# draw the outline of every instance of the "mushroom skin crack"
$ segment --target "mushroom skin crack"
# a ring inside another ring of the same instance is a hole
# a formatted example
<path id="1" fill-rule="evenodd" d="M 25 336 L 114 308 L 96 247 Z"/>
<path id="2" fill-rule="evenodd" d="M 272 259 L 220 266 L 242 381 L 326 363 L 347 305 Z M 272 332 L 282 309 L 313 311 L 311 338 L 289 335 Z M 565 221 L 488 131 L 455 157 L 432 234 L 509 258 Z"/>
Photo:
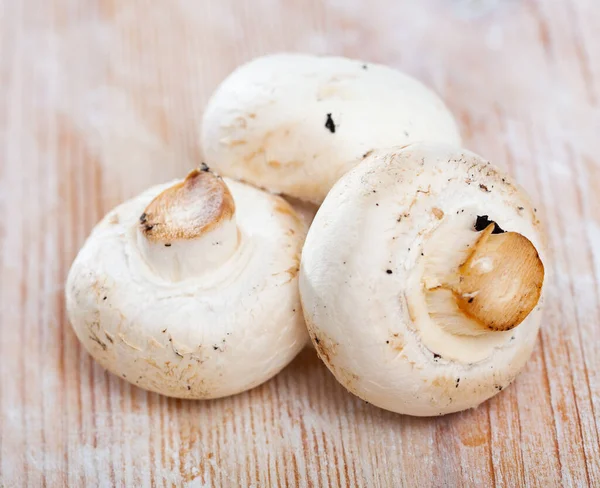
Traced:
<path id="1" fill-rule="evenodd" d="M 376 406 L 396 412 L 418 416 L 440 415 L 475 407 L 507 386 L 521 370 L 532 351 L 540 324 L 545 282 L 546 243 L 536 212 L 524 191 L 508 177 L 478 155 L 446 144 L 422 143 L 375 152 L 338 181 L 322 204 L 305 241 L 300 276 L 300 292 L 309 333 L 322 360 L 348 390 Z M 490 218 L 485 230 L 476 230 L 476 224 Z"/>
<path id="2" fill-rule="evenodd" d="M 290 362 L 306 343 L 307 337 L 301 312 L 298 289 L 299 260 L 306 228 L 290 205 L 281 198 L 232 180 L 222 179 L 206 169 L 194 171 L 184 180 L 156 186 L 110 211 L 94 229 L 77 256 L 70 270 L 66 287 L 67 312 L 75 333 L 88 352 L 106 369 L 142 388 L 170 396 L 184 398 L 217 398 L 242 392 L 268 380 Z"/>
<path id="3" fill-rule="evenodd" d="M 361 161 L 363 157 L 375 148 L 403 145 L 423 140 L 461 145 L 461 139 L 453 117 L 440 98 L 417 80 L 389 67 L 348 58 L 286 53 L 260 57 L 239 67 L 222 82 L 211 98 L 204 114 L 201 133 L 202 145 L 206 162 L 224 175 L 241 180 L 263 188 L 317 204 L 321 203 L 337 179 Z"/>

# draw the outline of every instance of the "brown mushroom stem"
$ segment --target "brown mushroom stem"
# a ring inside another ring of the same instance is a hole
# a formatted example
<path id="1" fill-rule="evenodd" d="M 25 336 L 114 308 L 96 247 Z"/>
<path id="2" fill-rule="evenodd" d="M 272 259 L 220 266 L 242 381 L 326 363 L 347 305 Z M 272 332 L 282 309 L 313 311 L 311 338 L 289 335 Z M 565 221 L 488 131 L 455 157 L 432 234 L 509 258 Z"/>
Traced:
<path id="1" fill-rule="evenodd" d="M 235 218 L 235 207 L 232 195 L 224 181 L 203 165 L 202 170 L 193 170 L 183 181 L 168 188 L 153 199 L 140 216 L 137 233 L 140 250 L 148 263 L 159 275 L 168 280 L 177 281 L 198 275 L 223 263 L 232 255 L 238 244 L 238 233 Z"/>
<path id="2" fill-rule="evenodd" d="M 491 331 L 507 331 L 519 325 L 536 306 L 540 298 L 544 275 L 544 268 L 535 246 L 524 236 L 515 232 L 507 232 L 500 234 L 492 234 L 495 224 L 490 224 L 480 235 L 468 252 L 466 259 L 436 286 L 427 290 L 426 295 L 430 316 L 445 328 L 456 334 L 475 335 Z"/>

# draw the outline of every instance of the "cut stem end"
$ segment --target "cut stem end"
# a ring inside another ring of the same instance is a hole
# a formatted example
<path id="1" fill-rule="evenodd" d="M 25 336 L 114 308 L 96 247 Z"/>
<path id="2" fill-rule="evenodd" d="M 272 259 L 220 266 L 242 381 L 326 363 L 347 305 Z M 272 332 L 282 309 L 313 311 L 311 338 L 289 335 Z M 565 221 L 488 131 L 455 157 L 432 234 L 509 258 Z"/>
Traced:
<path id="1" fill-rule="evenodd" d="M 492 331 L 507 331 L 519 325 L 535 307 L 540 299 L 544 276 L 544 267 L 535 247 L 525 236 L 515 232 L 493 233 L 496 224 L 491 223 L 480 234 L 472 246 L 467 249 L 466 259 L 437 282 L 436 286 L 426 289 L 426 296 L 430 316 L 445 328 L 457 334 L 476 335 Z"/>
<path id="2" fill-rule="evenodd" d="M 208 269 L 214 268 L 229 258 L 238 245 L 238 234 L 235 219 L 235 206 L 233 198 L 225 182 L 205 167 L 200 170 L 194 170 L 181 182 L 169 187 L 152 200 L 140 217 L 138 227 L 138 243 L 143 254 L 149 264 L 165 279 L 176 281 L 197 275 Z"/>

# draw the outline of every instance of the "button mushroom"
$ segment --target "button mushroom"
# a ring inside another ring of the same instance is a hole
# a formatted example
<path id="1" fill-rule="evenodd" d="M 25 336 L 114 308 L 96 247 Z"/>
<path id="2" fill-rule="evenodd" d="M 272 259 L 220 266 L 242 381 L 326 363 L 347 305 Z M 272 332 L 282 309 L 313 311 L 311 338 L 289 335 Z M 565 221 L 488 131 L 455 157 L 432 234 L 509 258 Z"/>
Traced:
<path id="1" fill-rule="evenodd" d="M 524 191 L 509 178 L 476 154 L 442 144 L 426 143 L 376 152 L 338 181 L 325 200 L 310 229 L 303 252 L 300 276 L 300 289 L 308 330 L 319 355 L 339 381 L 351 392 L 373 404 L 392 411 L 419 416 L 439 415 L 474 407 L 506 387 L 524 365 L 533 348 L 540 323 L 544 284 L 545 242 L 536 213 Z"/>
<path id="2" fill-rule="evenodd" d="M 288 196 L 284 198 L 292 207 L 294 209 L 305 225 L 306 229 L 308 230 L 318 210 L 318 206 L 309 202 L 307 202 Z"/>
<path id="3" fill-rule="evenodd" d="M 112 372 L 143 388 L 170 396 L 185 398 L 216 398 L 247 390 L 267 380 L 288 364 L 306 343 L 306 333 L 301 312 L 297 284 L 300 253 L 306 229 L 289 204 L 280 198 L 238 182 L 222 179 L 204 167 L 190 173 L 183 181 L 156 186 L 115 208 L 95 228 L 76 258 L 69 273 L 66 289 L 68 315 L 79 340 L 99 363 Z"/>
<path id="4" fill-rule="evenodd" d="M 238 68 L 219 86 L 209 102 L 203 119 L 202 144 L 207 162 L 225 175 L 251 183 L 257 186 L 315 203 L 320 204 L 336 180 L 375 148 L 403 145 L 418 141 L 444 142 L 460 146 L 460 138 L 454 119 L 441 100 L 430 90 L 414 79 L 389 67 L 338 57 L 321 57 L 297 54 L 277 54 L 256 59 Z"/>

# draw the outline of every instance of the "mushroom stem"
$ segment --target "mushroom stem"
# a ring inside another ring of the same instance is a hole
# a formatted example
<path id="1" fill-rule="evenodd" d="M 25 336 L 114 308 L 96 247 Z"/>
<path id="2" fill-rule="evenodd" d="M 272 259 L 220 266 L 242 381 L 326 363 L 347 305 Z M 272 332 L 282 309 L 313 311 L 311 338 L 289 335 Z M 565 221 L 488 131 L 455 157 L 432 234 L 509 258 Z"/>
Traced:
<path id="1" fill-rule="evenodd" d="M 482 231 L 472 247 L 468 249 L 466 259 L 436 286 L 427 290 L 427 301 L 430 316 L 445 328 L 456 334 L 477 335 L 491 331 L 507 331 L 519 325 L 535 307 L 539 300 L 544 277 L 544 268 L 535 246 L 524 236 L 515 232 L 492 234 L 496 225 L 492 223 Z"/>
<path id="2" fill-rule="evenodd" d="M 137 232 L 138 245 L 148 264 L 163 278 L 172 281 L 177 281 L 199 275 L 218 266 L 231 257 L 238 244 L 238 232 L 235 219 L 235 207 L 232 195 L 224 181 L 203 165 L 202 170 L 194 170 L 181 182 L 169 187 L 152 200 L 140 217 Z"/>

